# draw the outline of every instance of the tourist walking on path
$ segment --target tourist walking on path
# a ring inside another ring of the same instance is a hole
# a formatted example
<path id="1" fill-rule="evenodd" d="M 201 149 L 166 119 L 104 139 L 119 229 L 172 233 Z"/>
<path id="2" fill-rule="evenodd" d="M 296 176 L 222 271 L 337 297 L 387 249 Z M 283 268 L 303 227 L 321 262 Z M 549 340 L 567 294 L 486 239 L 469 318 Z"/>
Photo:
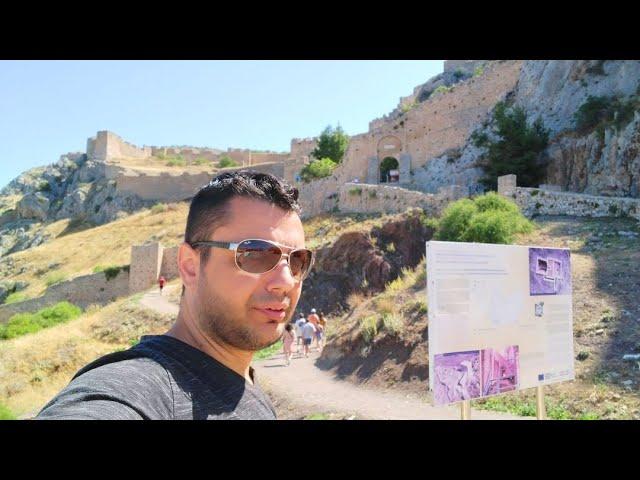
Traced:
<path id="1" fill-rule="evenodd" d="M 163 288 L 166 282 L 166 279 L 163 277 L 165 276 L 160 276 L 158 280 L 159 287 L 160 291 L 160 295 L 162 295 Z"/>
<path id="2" fill-rule="evenodd" d="M 327 322 L 323 312 L 321 310 L 319 314 L 318 326 L 318 330 L 316 336 L 318 343 L 319 352 L 322 352 L 325 342 L 326 330 L 326 326 Z"/>
<path id="3" fill-rule="evenodd" d="M 290 323 L 285 326 L 285 330 L 283 334 L 283 347 L 285 358 L 286 365 L 288 366 L 290 365 L 290 361 L 292 354 L 292 347 L 295 341 L 295 337 L 296 337 L 294 329 L 291 323 Z"/>
<path id="4" fill-rule="evenodd" d="M 303 341 L 304 345 L 304 354 L 305 358 L 308 357 L 310 346 L 314 337 L 316 332 L 316 328 L 313 323 L 307 321 L 302 328 Z"/>
<path id="5" fill-rule="evenodd" d="M 301 349 L 302 345 L 301 346 L 302 338 L 302 328 L 306 322 L 306 320 L 303 313 L 299 313 L 299 317 L 295 323 L 295 332 L 297 336 L 297 349 L 299 353 L 301 353 Z"/>
<path id="6" fill-rule="evenodd" d="M 310 315 L 308 317 L 308 322 L 312 323 L 315 328 L 317 334 L 319 322 L 319 317 L 316 312 L 316 308 L 312 308 L 311 311 Z M 313 337 L 316 339 L 316 349 L 319 349 L 319 345 L 317 337 Z"/>

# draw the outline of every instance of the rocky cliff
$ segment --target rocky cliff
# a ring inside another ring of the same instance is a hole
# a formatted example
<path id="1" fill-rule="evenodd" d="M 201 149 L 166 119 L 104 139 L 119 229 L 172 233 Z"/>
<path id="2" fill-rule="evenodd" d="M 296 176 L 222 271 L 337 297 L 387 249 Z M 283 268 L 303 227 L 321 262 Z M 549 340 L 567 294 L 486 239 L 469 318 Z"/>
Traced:
<path id="1" fill-rule="evenodd" d="M 36 246 L 48 239 L 44 226 L 51 221 L 69 218 L 98 225 L 114 220 L 120 215 L 133 212 L 147 204 L 135 196 L 121 193 L 116 194 L 115 182 L 105 177 L 105 163 L 88 160 L 84 153 L 70 153 L 60 157 L 57 162 L 47 166 L 30 169 L 12 181 L 0 191 L 0 256 Z"/>

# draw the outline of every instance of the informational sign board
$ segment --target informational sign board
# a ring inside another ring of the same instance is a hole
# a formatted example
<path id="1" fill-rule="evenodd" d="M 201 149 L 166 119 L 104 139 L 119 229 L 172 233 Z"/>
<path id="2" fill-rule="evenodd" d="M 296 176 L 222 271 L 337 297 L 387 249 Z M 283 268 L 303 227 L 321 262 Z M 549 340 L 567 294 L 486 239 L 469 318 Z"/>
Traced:
<path id="1" fill-rule="evenodd" d="M 568 249 L 454 242 L 429 241 L 426 250 L 429 335 L 429 385 L 436 406 L 574 379 L 573 322 L 570 253 Z"/>

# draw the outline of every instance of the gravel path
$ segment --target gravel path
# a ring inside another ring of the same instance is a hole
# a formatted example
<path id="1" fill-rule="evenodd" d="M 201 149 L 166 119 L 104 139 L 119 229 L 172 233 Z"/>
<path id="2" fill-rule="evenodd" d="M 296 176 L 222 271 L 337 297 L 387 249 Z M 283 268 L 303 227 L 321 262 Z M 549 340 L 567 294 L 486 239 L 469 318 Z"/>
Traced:
<path id="1" fill-rule="evenodd" d="M 361 419 L 392 419 L 396 420 L 423 419 L 460 419 L 460 410 L 458 406 L 434 407 L 427 402 L 426 395 L 422 398 L 395 390 L 380 391 L 367 388 L 345 381 L 335 379 L 330 372 L 324 371 L 314 365 L 319 354 L 313 350 L 308 358 L 300 357 L 295 353 L 290 366 L 284 366 L 283 353 L 278 353 L 269 359 L 254 362 L 259 381 L 266 389 L 302 411 L 323 413 L 335 412 Z M 139 303 L 145 307 L 162 313 L 177 314 L 179 308 L 167 299 L 169 293 L 166 288 L 162 296 L 155 290 L 144 295 Z M 471 419 L 531 419 L 531 417 L 519 417 L 508 414 L 473 409 Z"/>

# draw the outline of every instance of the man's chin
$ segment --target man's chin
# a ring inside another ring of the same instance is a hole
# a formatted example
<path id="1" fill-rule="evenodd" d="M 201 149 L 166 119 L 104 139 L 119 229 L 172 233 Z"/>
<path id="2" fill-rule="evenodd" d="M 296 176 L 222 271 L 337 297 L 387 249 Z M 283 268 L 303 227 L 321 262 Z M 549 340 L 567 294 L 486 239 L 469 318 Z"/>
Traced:
<path id="1" fill-rule="evenodd" d="M 258 351 L 273 345 L 279 341 L 282 337 L 284 330 L 284 323 L 280 323 L 276 324 L 266 324 L 273 330 L 269 332 L 264 332 L 261 336 L 259 344 L 255 351 Z"/>

